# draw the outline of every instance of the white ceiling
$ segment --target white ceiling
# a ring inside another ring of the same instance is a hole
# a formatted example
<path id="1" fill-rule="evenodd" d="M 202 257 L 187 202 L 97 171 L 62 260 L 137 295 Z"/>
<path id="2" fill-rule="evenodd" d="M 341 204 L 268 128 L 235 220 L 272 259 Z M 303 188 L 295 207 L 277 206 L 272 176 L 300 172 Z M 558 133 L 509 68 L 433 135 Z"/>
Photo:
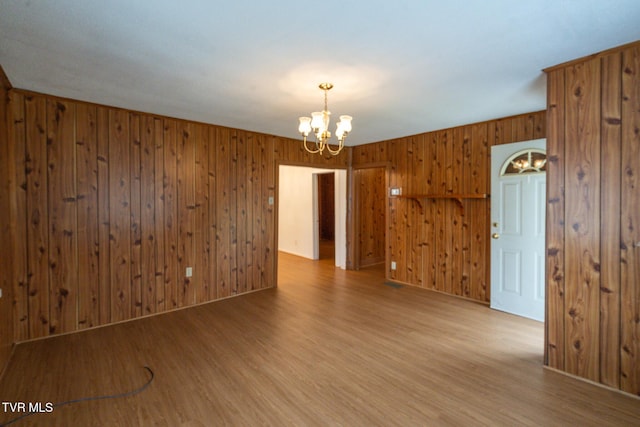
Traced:
<path id="1" fill-rule="evenodd" d="M 152 113 L 297 138 L 297 117 L 322 109 L 323 95 L 316 85 L 327 80 L 336 85 L 329 95 L 329 106 L 335 120 L 339 114 L 353 115 L 353 130 L 347 141 L 350 146 L 544 109 L 547 101 L 543 68 L 640 39 L 640 0 L 458 0 L 436 1 L 422 0 L 366 1 L 326 0 L 322 2 L 235 0 L 229 1 L 179 0 L 0 0 L 0 63 L 14 87 Z"/>

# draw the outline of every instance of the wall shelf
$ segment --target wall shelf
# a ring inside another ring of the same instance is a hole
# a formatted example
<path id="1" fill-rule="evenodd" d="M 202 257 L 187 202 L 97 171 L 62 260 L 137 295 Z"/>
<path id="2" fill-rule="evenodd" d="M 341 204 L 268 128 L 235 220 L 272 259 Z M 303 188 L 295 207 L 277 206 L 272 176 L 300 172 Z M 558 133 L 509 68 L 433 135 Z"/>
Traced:
<path id="1" fill-rule="evenodd" d="M 464 209 L 463 200 L 468 199 L 486 199 L 490 197 L 490 195 L 485 193 L 473 194 L 462 194 L 449 193 L 445 194 L 414 194 L 393 196 L 399 198 L 410 199 L 416 202 L 420 208 L 421 212 L 423 212 L 423 206 L 421 200 L 428 199 L 450 199 L 456 201 L 460 209 L 462 215 L 464 215 Z"/>

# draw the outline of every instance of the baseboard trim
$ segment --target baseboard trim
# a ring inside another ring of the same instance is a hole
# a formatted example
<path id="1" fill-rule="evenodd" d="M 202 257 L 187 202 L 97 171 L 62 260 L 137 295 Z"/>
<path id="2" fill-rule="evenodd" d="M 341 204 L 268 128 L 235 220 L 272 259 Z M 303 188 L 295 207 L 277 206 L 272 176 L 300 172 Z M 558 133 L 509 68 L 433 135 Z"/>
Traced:
<path id="1" fill-rule="evenodd" d="M 544 365 L 543 368 L 548 371 L 552 372 L 583 382 L 593 385 L 624 396 L 630 397 L 636 400 L 640 401 L 640 396 L 615 388 L 586 378 L 584 378 L 555 368 Z"/>

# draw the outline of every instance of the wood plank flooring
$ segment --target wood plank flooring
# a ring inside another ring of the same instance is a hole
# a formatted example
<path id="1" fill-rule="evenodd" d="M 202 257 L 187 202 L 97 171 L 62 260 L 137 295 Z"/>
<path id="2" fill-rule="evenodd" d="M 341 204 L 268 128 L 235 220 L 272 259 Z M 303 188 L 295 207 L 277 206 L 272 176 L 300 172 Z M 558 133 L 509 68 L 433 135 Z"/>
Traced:
<path id="1" fill-rule="evenodd" d="M 310 426 L 515 425 L 580 425 L 584 426 L 639 425 L 640 401 L 542 368 L 543 326 L 539 323 L 498 312 L 479 304 L 413 287 L 395 288 L 384 284 L 382 266 L 356 271 L 343 271 L 332 266 L 333 260 L 311 261 L 283 253 L 279 255 L 279 287 L 165 314 L 78 333 L 18 345 L 0 385 L 0 401 L 58 402 L 85 396 L 109 394 L 134 389 L 146 382 L 145 364 L 155 371 L 155 379 L 148 389 L 137 395 L 125 398 L 78 403 L 21 420 L 13 425 L 206 426 L 306 425 Z M 18 415 L 0 411 L 0 424 Z"/>

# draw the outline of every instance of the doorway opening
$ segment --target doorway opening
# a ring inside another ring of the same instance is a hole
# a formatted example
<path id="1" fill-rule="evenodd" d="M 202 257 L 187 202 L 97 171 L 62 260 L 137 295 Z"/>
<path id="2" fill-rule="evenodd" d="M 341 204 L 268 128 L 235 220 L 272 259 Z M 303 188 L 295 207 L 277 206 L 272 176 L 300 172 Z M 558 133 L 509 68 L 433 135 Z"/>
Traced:
<path id="1" fill-rule="evenodd" d="M 318 243 L 319 259 L 335 259 L 335 172 L 328 172 L 326 173 L 319 173 L 315 175 L 317 182 L 317 201 L 318 223 Z"/>
<path id="2" fill-rule="evenodd" d="M 346 246 L 347 174 L 345 169 L 328 169 L 297 166 L 280 165 L 278 181 L 278 251 L 284 252 L 314 260 L 333 258 L 335 266 L 346 269 Z"/>

